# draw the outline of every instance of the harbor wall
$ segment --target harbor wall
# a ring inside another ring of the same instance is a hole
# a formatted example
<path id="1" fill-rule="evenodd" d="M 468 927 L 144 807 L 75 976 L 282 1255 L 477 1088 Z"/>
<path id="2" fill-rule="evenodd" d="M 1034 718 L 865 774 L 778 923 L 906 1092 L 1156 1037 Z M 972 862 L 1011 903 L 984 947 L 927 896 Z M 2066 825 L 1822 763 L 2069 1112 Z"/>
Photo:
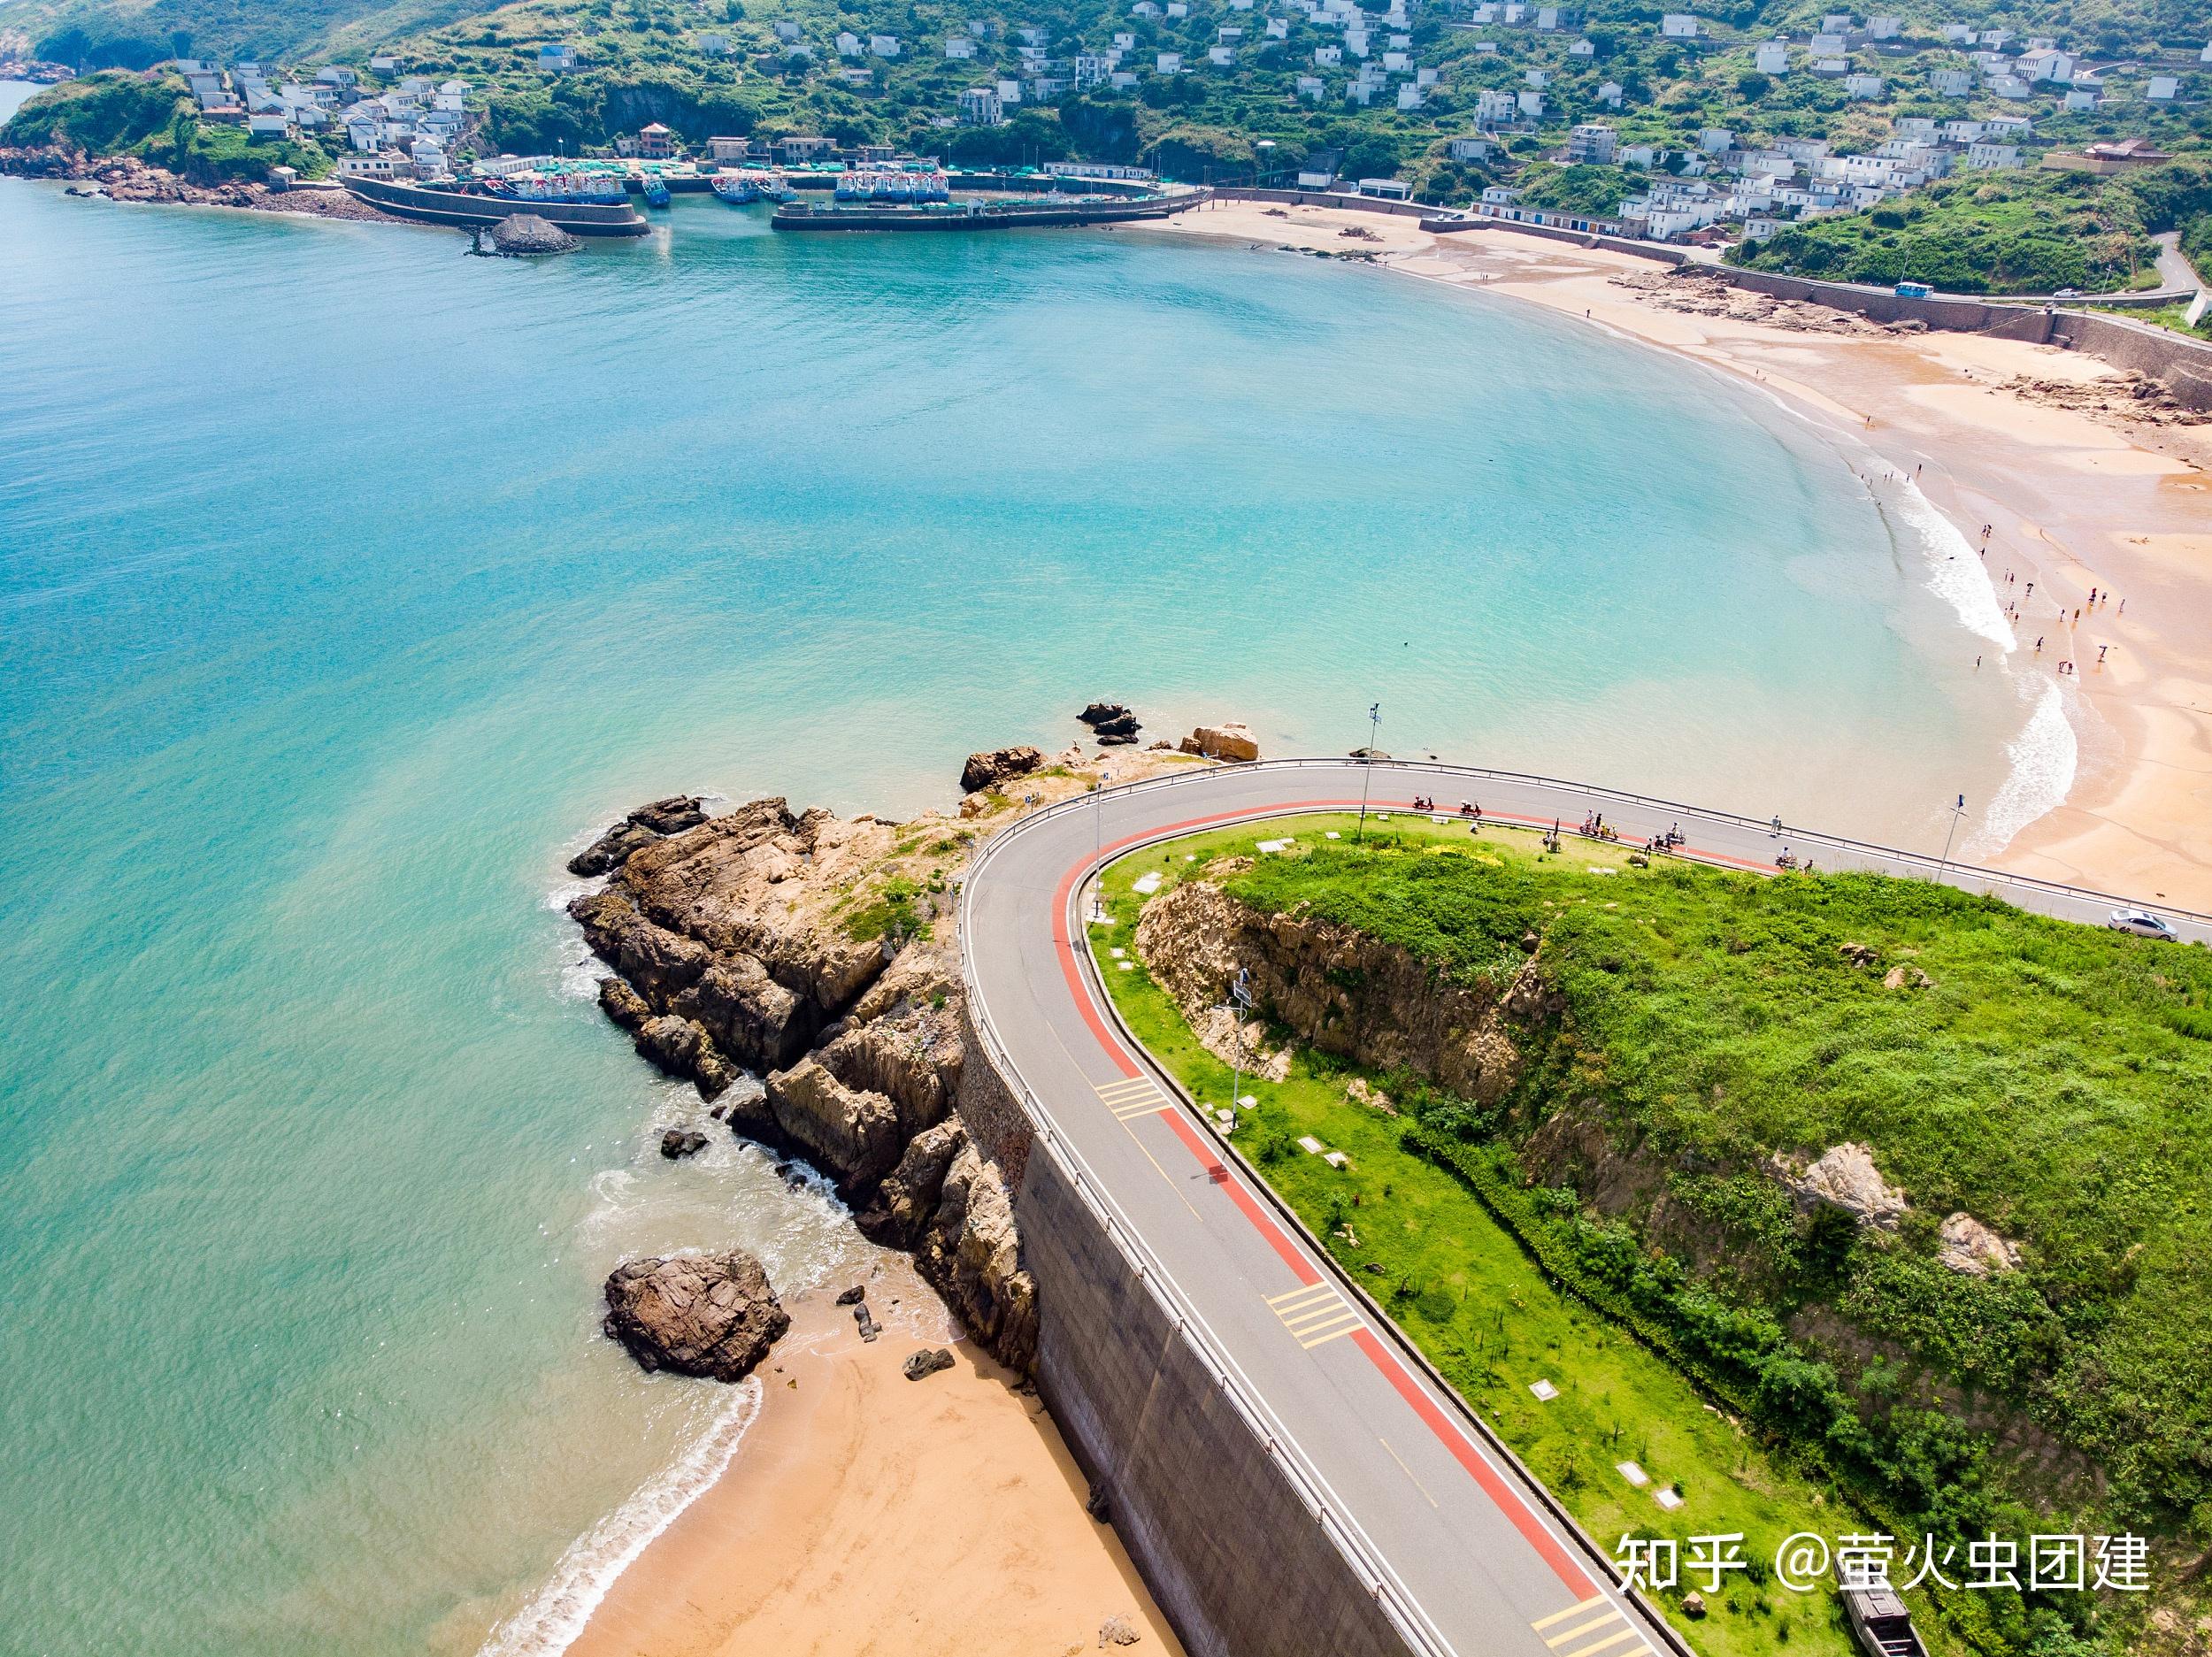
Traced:
<path id="1" fill-rule="evenodd" d="M 1015 1201 L 1025 1264 L 1036 1282 L 1040 1326 L 1034 1382 L 1145 1582 L 1192 1657 L 1327 1652 L 1331 1657 L 1405 1657 L 1408 1648 L 1379 1601 L 1208 1363 L 1077 1185 L 1056 1149 L 1041 1143 L 1028 1155 Z"/>

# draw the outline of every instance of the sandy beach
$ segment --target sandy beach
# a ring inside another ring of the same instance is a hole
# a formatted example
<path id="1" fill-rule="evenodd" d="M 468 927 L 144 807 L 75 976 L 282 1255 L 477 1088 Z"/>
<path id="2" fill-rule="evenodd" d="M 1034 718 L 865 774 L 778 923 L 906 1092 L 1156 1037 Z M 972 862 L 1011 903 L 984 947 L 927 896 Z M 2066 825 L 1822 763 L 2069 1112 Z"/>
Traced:
<path id="1" fill-rule="evenodd" d="M 788 1303 L 794 1326 L 759 1371 L 764 1402 L 727 1470 L 620 1576 L 569 1652 L 571 1657 L 801 1657 L 899 1653 L 899 1657 L 1048 1657 L 1098 1648 L 1107 1622 L 1118 1616 L 1137 1634 L 1133 1653 L 1181 1651 L 1110 1528 L 1085 1513 L 1088 1485 L 1037 1397 L 958 1339 L 945 1308 L 902 1257 L 885 1252 L 868 1291 L 884 1336 L 868 1345 L 827 1290 Z M 949 1346 L 955 1367 L 914 1383 L 900 1365 L 921 1346 Z"/>
<path id="2" fill-rule="evenodd" d="M 2055 348 L 1948 333 L 1903 334 L 1746 295 L 1707 295 L 1646 259 L 1496 229 L 1437 236 L 1407 216 L 1221 202 L 1141 234 L 1227 238 L 1258 247 L 1359 257 L 1409 275 L 1533 303 L 1753 382 L 1824 427 L 1878 499 L 1918 489 L 1976 549 L 1983 545 L 2000 606 L 2017 599 L 2017 655 L 2051 675 L 2080 748 L 2065 803 L 2026 826 L 1993 861 L 2008 870 L 2212 911 L 2212 841 L 2200 826 L 2212 817 L 2212 425 L 2159 425 L 2062 403 L 2125 399 L 2129 379 L 2094 358 Z M 2059 388 L 2027 393 L 2008 387 L 2019 380 Z M 1962 632 L 1961 650 L 1985 648 Z"/>

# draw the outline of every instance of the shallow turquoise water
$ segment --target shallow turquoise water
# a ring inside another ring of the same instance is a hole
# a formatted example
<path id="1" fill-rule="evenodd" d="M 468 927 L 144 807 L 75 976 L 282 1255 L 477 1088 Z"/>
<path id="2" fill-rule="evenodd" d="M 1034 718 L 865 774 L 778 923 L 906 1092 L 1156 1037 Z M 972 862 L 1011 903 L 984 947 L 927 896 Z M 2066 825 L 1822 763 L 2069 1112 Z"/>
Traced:
<path id="1" fill-rule="evenodd" d="M 753 1152 L 664 1167 L 652 1127 L 690 1107 L 646 1075 L 578 994 L 573 932 L 554 907 L 565 846 L 634 800 L 683 786 L 897 812 L 949 802 L 963 754 L 1010 740 L 1064 743 L 1092 695 L 1131 700 L 1159 732 L 1243 716 L 1273 751 L 1349 748 L 1379 699 L 1385 747 L 1543 769 L 1887 836 L 1939 836 L 1942 800 L 1995 792 L 2024 706 L 1928 587 L 1924 550 L 1891 534 L 1843 465 L 1796 426 L 1710 378 L 1514 308 L 1334 263 L 1126 236 L 775 239 L 757 216 L 687 201 L 653 241 L 541 265 L 465 259 L 447 234 L 71 202 L 48 186 L 0 181 L 0 1255 L 12 1268 L 0 1331 L 0 1553 L 9 1561 L 9 1652 L 284 1654 L 472 1650 L 580 1536 L 703 1433 L 729 1400 L 706 1386 L 638 1378 L 593 1333 L 595 1281 L 625 1251 L 749 1240 L 791 1279 L 825 1273 L 853 1247 L 822 1201 L 786 1192 Z"/>

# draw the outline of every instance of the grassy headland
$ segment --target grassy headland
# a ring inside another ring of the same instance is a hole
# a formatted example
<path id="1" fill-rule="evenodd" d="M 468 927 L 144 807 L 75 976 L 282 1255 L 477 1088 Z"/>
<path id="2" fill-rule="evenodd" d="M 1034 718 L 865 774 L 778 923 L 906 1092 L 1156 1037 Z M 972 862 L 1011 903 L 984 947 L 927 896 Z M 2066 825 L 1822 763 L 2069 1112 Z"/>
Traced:
<path id="1" fill-rule="evenodd" d="M 1387 1116 L 1347 1088 L 1357 1068 L 1302 1045 L 1235 1134 L 1244 1152 L 1600 1538 L 1741 1529 L 1770 1547 L 1787 1530 L 1880 1528 L 1903 1538 L 2140 1530 L 2162 1538 L 2156 1604 L 2192 1605 L 2185 1569 L 2212 1518 L 2212 1339 L 2202 1287 L 2211 1162 L 2199 1124 L 2212 1063 L 2212 958 L 2038 918 L 1944 888 L 1852 876 L 1763 879 L 1666 862 L 1647 871 L 1579 844 L 1544 859 L 1529 838 L 1399 820 L 1361 850 L 1320 840 L 1317 818 L 1290 825 L 1304 849 L 1226 873 L 1225 889 L 1248 908 L 1337 922 L 1407 951 L 1445 984 L 1496 991 L 1532 972 L 1557 1014 L 1514 1025 L 1516 1082 L 1486 1108 L 1412 1074 L 1365 1075 L 1401 1114 Z M 2142 1596 L 1956 1592 L 1920 1608 L 1938 1639 L 1993 1653 L 2114 1650 L 2152 1638 Z M 1861 1142 L 1910 1204 L 1889 1229 L 1793 1199 L 1770 1161 Z M 1165 991 L 1142 969 L 1104 975 L 1132 1028 L 1206 1101 L 1227 1097 L 1228 1068 L 1200 1045 Z M 1831 1627 L 1806 1599 L 1749 1583 L 1694 1636 L 1703 1649 L 1747 1652 L 1824 1636 Z M 1254 827 L 1133 855 L 1109 879 L 1116 924 L 1097 946 L 1133 951 L 1136 874 L 1156 869 L 1171 884 L 1271 832 Z M 1969 1276 L 1939 1262 L 1940 1228 L 1962 1212 L 2016 1244 L 2018 1268 Z M 1613 1469 L 1624 1459 L 1682 1487 L 1686 1504 L 1668 1516 Z M 1343 1171 L 1295 1150 L 1300 1133 L 1349 1154 Z M 1525 1391 L 1540 1377 L 1564 1394 L 1547 1407 Z"/>

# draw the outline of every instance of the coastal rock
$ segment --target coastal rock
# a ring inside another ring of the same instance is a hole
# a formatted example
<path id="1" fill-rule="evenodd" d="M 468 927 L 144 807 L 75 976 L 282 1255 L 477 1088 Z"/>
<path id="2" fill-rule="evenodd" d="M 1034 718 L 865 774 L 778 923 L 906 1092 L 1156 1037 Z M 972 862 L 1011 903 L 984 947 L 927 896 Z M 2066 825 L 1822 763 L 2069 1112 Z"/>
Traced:
<path id="1" fill-rule="evenodd" d="M 1108 1646 L 1126 1646 L 1138 1643 L 1141 1637 L 1140 1631 L 1125 1616 L 1117 1615 L 1110 1617 L 1102 1624 L 1099 1639 L 1099 1647 L 1102 1649 Z"/>
<path id="2" fill-rule="evenodd" d="M 1094 728 L 1119 720 L 1133 718 L 1131 710 L 1126 705 L 1116 702 L 1094 702 L 1087 706 L 1078 716 L 1079 721 Z"/>
<path id="3" fill-rule="evenodd" d="M 611 976 L 599 980 L 598 999 L 602 1009 L 611 1021 L 634 1035 L 653 1016 L 651 1007 L 621 978 Z"/>
<path id="4" fill-rule="evenodd" d="M 1033 1362 L 1037 1335 L 1034 1280 L 1022 1266 L 1010 1195 L 995 1164 L 987 1162 L 972 1143 L 958 1150 L 946 1173 L 940 1204 L 914 1254 L 920 1273 L 950 1304 L 970 1331 L 1000 1362 L 1025 1372 Z"/>
<path id="5" fill-rule="evenodd" d="M 603 1332 L 621 1344 L 641 1368 L 733 1382 L 747 1375 L 790 1326 L 759 1262 L 749 1254 L 734 1250 L 715 1254 L 649 1258 L 624 1262 L 606 1279 Z"/>
<path id="6" fill-rule="evenodd" d="M 902 1372 L 909 1381 L 918 1381 L 952 1367 L 954 1361 L 949 1350 L 942 1348 L 931 1349 L 924 1348 L 913 1353 L 902 1365 Z"/>
<path id="7" fill-rule="evenodd" d="M 956 1091 L 964 1053 L 956 1032 L 925 1017 L 896 1021 L 884 1019 L 856 1024 L 818 1051 L 818 1062 L 849 1088 L 886 1095 L 897 1108 L 901 1139 L 910 1138 L 941 1121 Z"/>
<path id="8" fill-rule="evenodd" d="M 1125 709 L 1109 717 L 1091 722 L 1094 735 L 1102 743 L 1133 740 L 1141 727 L 1134 715 Z"/>
<path id="9" fill-rule="evenodd" d="M 1862 1224 L 1891 1230 L 1909 1207 L 1905 1193 L 1886 1184 L 1875 1165 L 1870 1147 L 1863 1143 L 1847 1142 L 1830 1148 L 1818 1158 L 1803 1165 L 1778 1155 L 1769 1165 L 1776 1176 L 1793 1193 L 1803 1209 L 1825 1205 L 1847 1212 Z"/>
<path id="10" fill-rule="evenodd" d="M 1034 771 L 1043 766 L 1045 756 L 1034 746 L 1022 745 L 969 755 L 959 781 L 964 794 L 979 794 L 997 789 L 1005 783 Z"/>
<path id="11" fill-rule="evenodd" d="M 1947 1217 L 1940 1229 L 1938 1262 L 1947 1269 L 1968 1276 L 1981 1277 L 2017 1270 L 2021 1262 L 2020 1246 L 1964 1212 L 1955 1212 Z"/>
<path id="12" fill-rule="evenodd" d="M 588 878 L 606 874 L 621 865 L 633 853 L 655 840 L 707 821 L 700 797 L 680 795 L 664 798 L 633 810 L 570 861 L 567 867 L 571 873 Z"/>
<path id="13" fill-rule="evenodd" d="M 1223 761 L 1237 762 L 1256 760 L 1260 756 L 1256 740 L 1247 727 L 1240 723 L 1227 723 L 1217 725 L 1200 725 L 1180 744 L 1181 751 Z"/>
<path id="14" fill-rule="evenodd" d="M 716 1048 L 706 1030 L 696 1022 L 672 1014 L 650 1017 L 637 1030 L 634 1040 L 638 1051 L 667 1074 L 693 1081 L 702 1096 L 710 1101 L 726 1090 L 736 1078 L 736 1072 Z"/>
<path id="15" fill-rule="evenodd" d="M 840 1293 L 835 1299 L 834 1304 L 841 1306 L 856 1306 L 864 1300 L 867 1288 L 864 1284 L 852 1285 Z"/>
<path id="16" fill-rule="evenodd" d="M 860 1231 L 872 1240 L 887 1247 L 910 1248 L 922 1235 L 940 1206 L 946 1177 L 954 1159 L 969 1145 L 965 1126 L 956 1118 L 948 1118 L 910 1139 L 896 1166 L 880 1183 L 874 1203 L 856 1219 Z"/>
<path id="17" fill-rule="evenodd" d="M 660 1155 L 665 1159 L 672 1161 L 688 1157 L 705 1148 L 709 1141 L 705 1136 L 694 1131 L 672 1128 L 664 1132 L 660 1145 Z"/>
<path id="18" fill-rule="evenodd" d="M 499 254 L 518 257 L 555 254 L 571 251 L 580 245 L 578 240 L 539 215 L 518 213 L 498 219 L 490 229 L 488 239 Z"/>
<path id="19" fill-rule="evenodd" d="M 810 1056 L 787 1071 L 769 1075 L 764 1083 L 767 1103 L 780 1132 L 836 1179 L 845 1192 L 871 1190 L 896 1163 L 903 1148 L 897 1108 L 881 1093 L 852 1090 Z"/>

